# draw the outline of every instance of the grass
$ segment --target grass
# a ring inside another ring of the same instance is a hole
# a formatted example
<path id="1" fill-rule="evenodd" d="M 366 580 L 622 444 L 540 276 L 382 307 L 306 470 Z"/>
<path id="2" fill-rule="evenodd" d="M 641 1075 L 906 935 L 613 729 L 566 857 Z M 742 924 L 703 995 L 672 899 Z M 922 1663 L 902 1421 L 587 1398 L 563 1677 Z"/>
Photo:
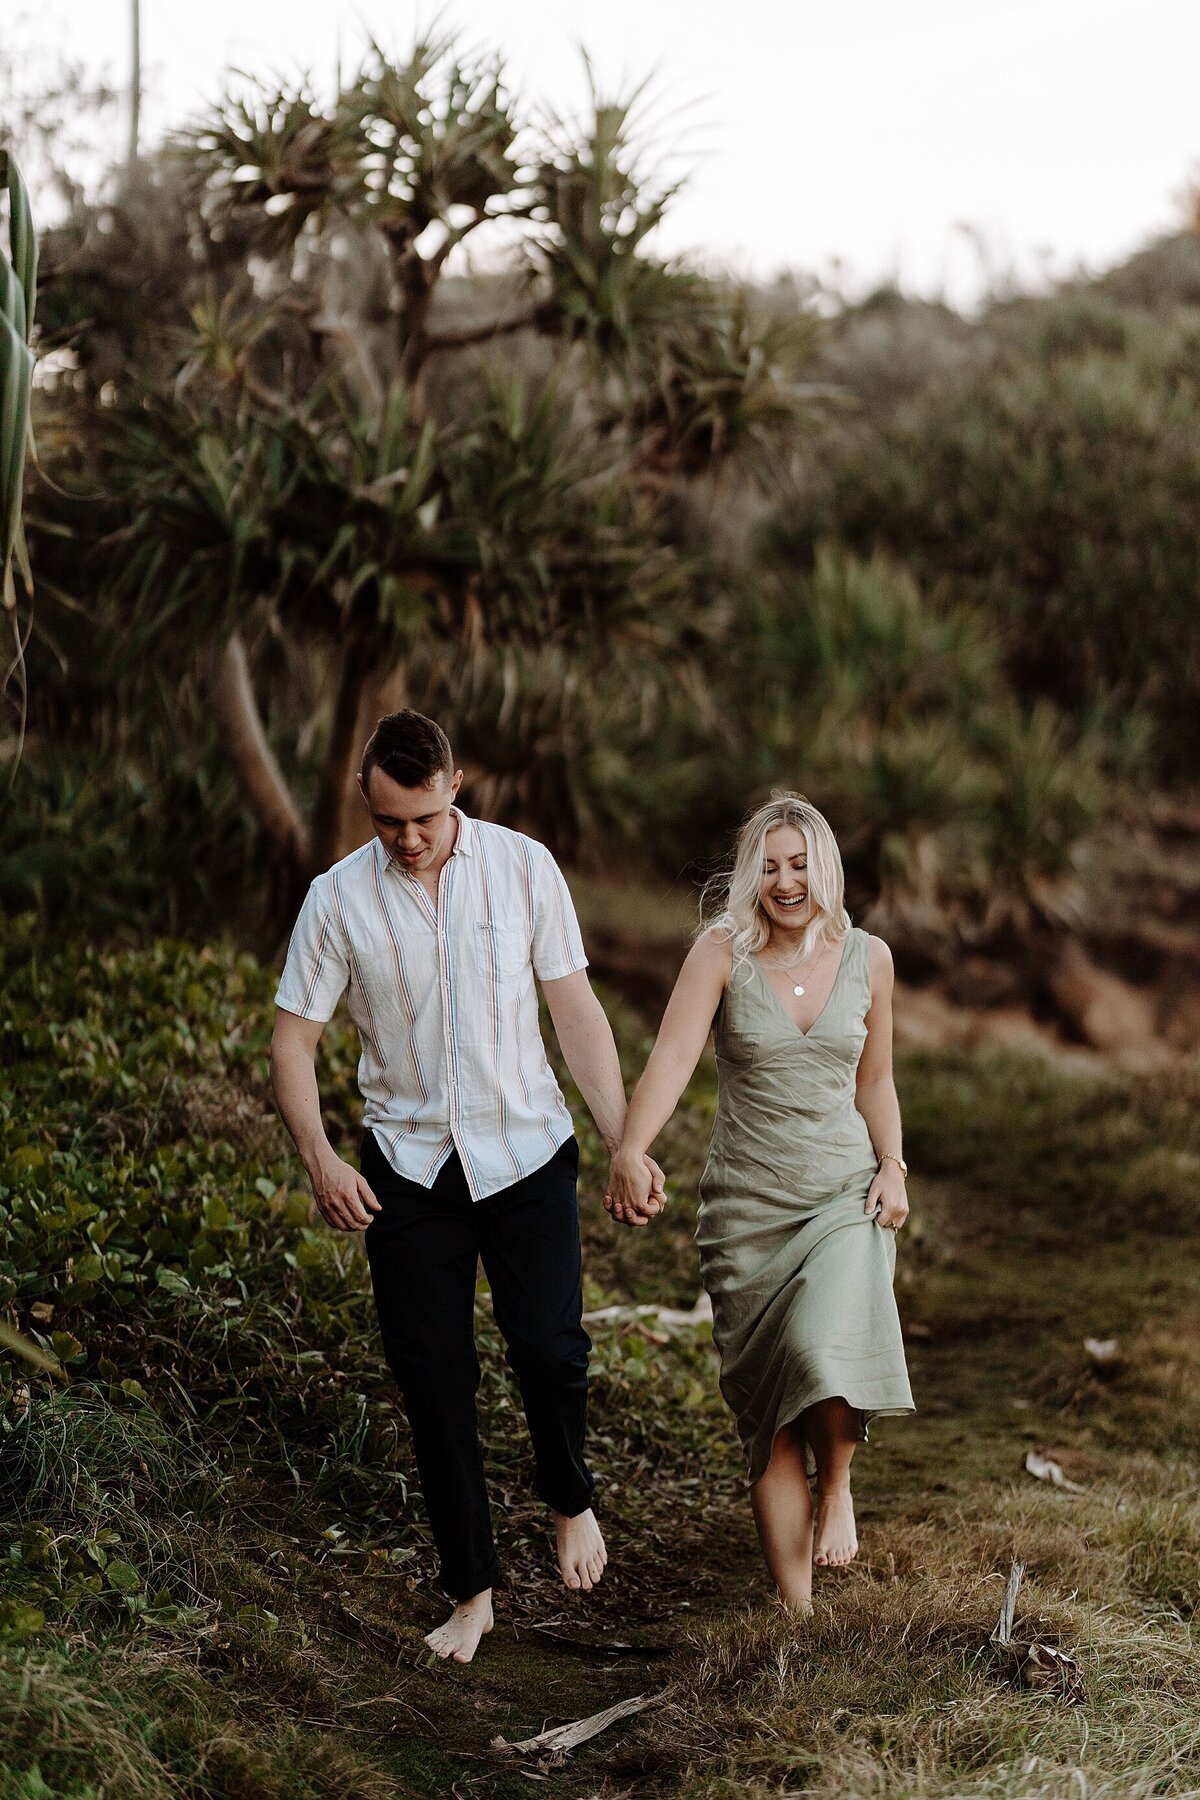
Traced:
<path id="1" fill-rule="evenodd" d="M 529 1496 L 529 1453 L 484 1296 L 482 1400 L 498 1529 L 510 1576 L 493 1636 L 470 1669 L 431 1666 L 421 1638 L 442 1609 L 404 1433 L 376 1347 L 360 1248 L 310 1227 L 297 1169 L 262 1101 L 270 974 L 233 955 L 159 944 L 141 953 L 35 952 L 10 962 L 2 1021 L 8 1089 L 0 1089 L 0 1275 L 9 1317 L 67 1363 L 70 1381 L 0 1373 L 0 1800 L 528 1794 L 532 1783 L 553 1795 L 1071 1796 L 1200 1795 L 1200 1343 L 1195 1274 L 1200 1228 L 1188 1199 L 1197 1151 L 1195 1074 L 1098 1081 L 1011 1059 L 921 1055 L 900 1070 L 916 1208 L 897 1272 L 919 1413 L 881 1424 L 855 1467 L 863 1550 L 853 1569 L 820 1575 L 813 1620 L 789 1622 L 770 1604 L 708 1341 L 635 1321 L 596 1326 L 592 1447 L 613 1560 L 595 1597 L 568 1596 L 553 1576 L 546 1523 Z M 654 1231 L 616 1235 L 602 1212 L 599 1144 L 581 1123 L 587 1298 L 690 1304 L 697 1290 L 692 1199 L 713 1104 L 712 1074 L 702 1069 L 663 1147 L 676 1199 Z M 1079 1705 L 1022 1683 L 1018 1658 L 990 1642 L 1011 1561 L 1026 1562 L 1016 1633 L 1073 1655 L 1085 1687 Z M 489 1747 L 647 1691 L 661 1702 L 574 1751 L 561 1767 L 496 1757 Z M 353 1133 L 353 1044 L 335 1033 L 322 1080 L 337 1131 Z M 1059 1493 L 1023 1473 L 1027 1448 L 1048 1450 L 1086 1491 Z M 646 1049 L 642 1028 L 620 1013 L 621 1052 L 632 1070 Z M 1116 1358 L 1095 1364 L 1084 1338 L 1117 1338 Z"/>

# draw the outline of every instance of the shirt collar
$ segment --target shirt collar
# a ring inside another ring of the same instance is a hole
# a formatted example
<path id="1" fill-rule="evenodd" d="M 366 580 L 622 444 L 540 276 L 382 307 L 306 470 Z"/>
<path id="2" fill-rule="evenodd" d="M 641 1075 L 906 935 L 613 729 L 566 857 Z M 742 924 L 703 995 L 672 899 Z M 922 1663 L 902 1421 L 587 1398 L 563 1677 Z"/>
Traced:
<path id="1" fill-rule="evenodd" d="M 474 853 L 475 825 L 471 818 L 452 805 L 450 811 L 458 820 L 456 840 L 451 852 L 452 857 L 461 854 L 470 856 Z M 377 835 L 373 839 L 376 857 L 384 870 L 391 869 L 407 879 L 411 879 L 407 871 L 390 857 Z"/>
<path id="2" fill-rule="evenodd" d="M 451 852 L 452 856 L 473 854 L 474 848 L 475 826 L 473 821 L 453 805 L 450 812 L 458 819 L 458 830 L 455 844 Z"/>

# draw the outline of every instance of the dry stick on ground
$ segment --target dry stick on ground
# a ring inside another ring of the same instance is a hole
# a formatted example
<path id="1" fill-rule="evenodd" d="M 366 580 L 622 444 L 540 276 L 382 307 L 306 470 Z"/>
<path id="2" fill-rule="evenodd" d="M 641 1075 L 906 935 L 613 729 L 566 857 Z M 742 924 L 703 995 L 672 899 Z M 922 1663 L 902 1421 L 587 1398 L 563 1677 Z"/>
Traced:
<path id="1" fill-rule="evenodd" d="M 1051 1691 L 1066 1704 L 1079 1704 L 1085 1697 L 1082 1675 L 1075 1659 L 1068 1654 L 1038 1641 L 1014 1642 L 1012 1633 L 1017 1599 L 1026 1565 L 1018 1561 L 1013 1561 L 992 1641 L 999 1647 L 1013 1653 L 1017 1660 L 1017 1675 L 1022 1685 L 1033 1690 Z"/>
<path id="2" fill-rule="evenodd" d="M 583 1322 L 587 1324 L 638 1321 L 653 1318 L 659 1325 L 668 1330 L 696 1327 L 712 1321 L 712 1305 L 708 1294 L 702 1292 L 692 1308 L 686 1311 L 653 1304 L 612 1305 L 583 1314 Z"/>
<path id="3" fill-rule="evenodd" d="M 1026 1471 L 1039 1480 L 1044 1481 L 1061 1491 L 1076 1494 L 1081 1494 L 1087 1491 L 1082 1485 L 1069 1479 L 1058 1462 L 1032 1449 L 1027 1452 L 1024 1464 Z"/>
<path id="4" fill-rule="evenodd" d="M 657 1694 L 636 1696 L 581 1720 L 547 1730 L 529 1739 L 511 1743 L 501 1736 L 492 1740 L 491 1749 L 499 1755 L 548 1753 L 561 1758 L 572 1749 L 594 1737 L 615 1722 L 643 1711 L 661 1702 L 670 1690 L 665 1689 Z"/>
<path id="5" fill-rule="evenodd" d="M 1010 1647 L 1012 1642 L 1012 1628 L 1017 1598 L 1026 1565 L 1022 1562 L 1014 1561 L 1009 1575 L 997 1625 L 992 1640 L 1002 1647 Z"/>

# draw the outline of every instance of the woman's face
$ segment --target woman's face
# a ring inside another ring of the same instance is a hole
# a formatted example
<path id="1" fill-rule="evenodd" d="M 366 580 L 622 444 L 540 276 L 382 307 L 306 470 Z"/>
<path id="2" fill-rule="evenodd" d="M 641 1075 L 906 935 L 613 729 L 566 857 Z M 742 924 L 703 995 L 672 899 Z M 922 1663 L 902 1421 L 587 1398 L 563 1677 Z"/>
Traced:
<path id="1" fill-rule="evenodd" d="M 811 922 L 813 910 L 808 893 L 808 863 L 807 844 L 803 833 L 791 826 L 780 826 L 769 832 L 765 838 L 763 869 L 759 898 L 760 905 L 773 929 L 799 933 Z"/>

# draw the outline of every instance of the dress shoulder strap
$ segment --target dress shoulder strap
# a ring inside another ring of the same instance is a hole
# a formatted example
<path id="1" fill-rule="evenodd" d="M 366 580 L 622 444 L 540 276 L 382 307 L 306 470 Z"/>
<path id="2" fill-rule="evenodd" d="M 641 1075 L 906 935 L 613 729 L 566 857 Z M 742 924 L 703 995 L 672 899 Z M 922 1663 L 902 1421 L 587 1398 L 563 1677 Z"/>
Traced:
<path id="1" fill-rule="evenodd" d="M 864 928 L 852 926 L 845 954 L 854 958 L 854 972 L 859 978 L 866 993 L 866 1007 L 870 1005 L 870 985 L 869 952 L 870 935 Z"/>

